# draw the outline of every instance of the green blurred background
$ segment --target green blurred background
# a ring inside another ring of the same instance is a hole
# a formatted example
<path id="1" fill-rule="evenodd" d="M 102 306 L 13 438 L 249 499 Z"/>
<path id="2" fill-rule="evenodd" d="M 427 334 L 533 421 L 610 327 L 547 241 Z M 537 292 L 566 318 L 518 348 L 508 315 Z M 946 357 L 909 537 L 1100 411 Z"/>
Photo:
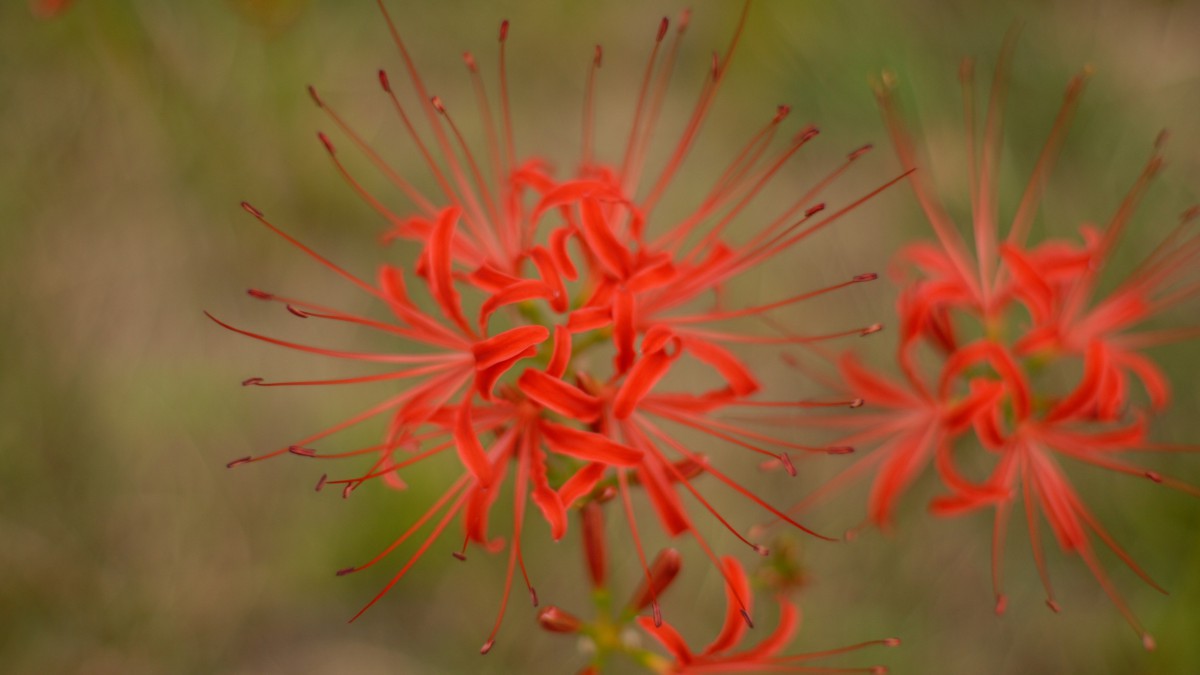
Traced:
<path id="1" fill-rule="evenodd" d="M 291 457 L 227 472 L 228 459 L 284 445 L 377 401 L 382 391 L 242 390 L 243 377 L 304 378 L 347 373 L 342 364 L 290 354 L 225 333 L 204 319 L 201 309 L 274 334 L 293 335 L 295 320 L 245 298 L 243 289 L 256 286 L 351 309 L 365 305 L 360 295 L 260 228 L 237 207 L 246 198 L 320 251 L 366 275 L 383 259 L 404 262 L 412 251 L 379 249 L 374 240 L 384 224 L 338 177 L 313 134 L 329 130 L 352 169 L 374 187 L 383 184 L 306 97 L 310 82 L 420 185 L 430 180 L 410 156 L 374 77 L 377 67 L 400 68 L 374 2 L 251 0 L 203 3 L 80 0 L 54 19 L 37 20 L 24 1 L 0 7 L 0 266 L 0 363 L 0 671 L 8 673 L 485 673 L 572 672 L 585 662 L 574 639 L 541 633 L 519 593 L 492 655 L 477 656 L 499 600 L 504 560 L 476 554 L 466 566 L 448 565 L 452 533 L 380 604 L 353 626 L 345 622 L 401 565 L 401 555 L 369 572 L 336 579 L 331 571 L 365 559 L 387 543 L 449 483 L 453 462 L 416 473 L 408 494 L 373 486 L 346 500 L 310 489 L 320 469 Z M 758 0 L 725 89 L 685 174 L 701 182 L 782 102 L 825 133 L 776 187 L 785 197 L 866 141 L 881 145 L 832 194 L 843 201 L 897 172 L 866 82 L 884 67 L 899 75 L 901 100 L 928 140 L 935 179 L 960 214 L 967 200 L 956 72 L 961 56 L 977 56 L 982 87 L 1006 29 L 1023 23 L 1008 109 L 1002 208 L 1011 213 L 1070 76 L 1086 63 L 1096 67 L 1037 226 L 1061 234 L 1110 215 L 1163 127 L 1172 132 L 1168 167 L 1138 215 L 1115 268 L 1138 260 L 1196 197 L 1200 176 L 1200 2 L 1042 2 Z M 845 664 L 889 663 L 897 673 L 1200 673 L 1200 503 L 1148 483 L 1077 470 L 1082 491 L 1121 541 L 1172 594 L 1165 599 L 1105 555 L 1116 582 L 1161 646 L 1147 655 L 1077 558 L 1051 557 L 1063 614 L 1046 611 L 1023 532 L 1015 528 L 1008 556 L 1009 615 L 994 617 L 988 579 L 988 516 L 935 521 L 921 507 L 937 486 L 923 481 L 905 502 L 899 531 L 840 544 L 800 541 L 813 582 L 801 599 L 808 620 L 792 649 L 802 652 L 896 634 L 905 647 L 856 655 Z M 599 100 L 602 138 L 615 142 L 630 113 L 642 62 L 659 16 L 679 12 L 680 2 L 394 2 L 389 4 L 428 80 L 475 139 L 471 98 L 458 54 L 469 48 L 490 68 L 498 20 L 512 19 L 511 63 L 518 148 L 569 165 L 575 154 L 583 75 L 595 40 L 607 47 Z M 899 243 L 928 233 L 905 187 L 886 194 L 735 292 L 766 298 L 884 268 Z M 723 47 L 738 9 L 735 2 L 699 3 L 663 128 L 681 125 L 711 50 Z M 532 517 L 527 555 L 543 600 L 582 612 L 585 595 L 577 532 L 555 546 Z M 708 639 L 724 606 L 719 582 L 687 543 L 688 566 L 663 611 L 700 645 Z M 789 321 L 819 330 L 891 321 L 892 291 L 882 282 L 798 311 Z M 1175 379 L 1175 406 L 1155 427 L 1160 439 L 1194 443 L 1200 357 L 1187 345 L 1158 352 Z M 757 473 L 753 459 L 716 448 L 712 454 L 779 505 L 790 504 L 838 467 L 836 458 L 807 462 L 800 478 Z M 859 520 L 861 489 L 807 517 L 820 530 L 837 531 Z M 706 484 L 722 511 L 744 527 L 761 520 L 761 513 Z M 1200 481 L 1195 457 L 1179 456 L 1154 465 L 1184 480 Z M 614 555 L 617 592 L 637 582 L 628 550 Z M 788 373 L 769 377 L 775 390 L 805 396 L 811 386 Z M 893 339 L 885 332 L 858 346 L 884 364 Z M 720 551 L 741 551 L 695 509 Z M 346 448 L 373 438 L 369 428 L 340 440 Z M 332 334 L 350 348 L 363 348 L 352 333 Z"/>

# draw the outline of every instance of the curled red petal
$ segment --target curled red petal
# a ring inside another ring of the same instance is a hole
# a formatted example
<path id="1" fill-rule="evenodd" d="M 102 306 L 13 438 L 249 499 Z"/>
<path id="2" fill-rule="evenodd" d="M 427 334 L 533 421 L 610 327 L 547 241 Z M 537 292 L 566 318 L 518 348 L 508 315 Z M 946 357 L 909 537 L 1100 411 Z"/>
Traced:
<path id="1" fill-rule="evenodd" d="M 472 395 L 470 391 L 459 406 L 456 416 L 453 436 L 458 454 L 463 464 L 475 477 L 479 485 L 484 488 L 491 486 L 493 477 L 491 465 L 478 439 L 478 433 L 473 424 L 471 412 Z"/>
<path id="2" fill-rule="evenodd" d="M 580 202 L 582 230 L 583 237 L 592 252 L 608 274 L 619 279 L 625 278 L 629 271 L 629 251 L 616 237 L 603 213 L 600 204 L 596 199 L 588 197 Z"/>
<path id="3" fill-rule="evenodd" d="M 430 279 L 432 293 L 446 317 L 459 326 L 465 333 L 470 334 L 471 330 L 462 312 L 460 296 L 454 286 L 452 271 L 452 247 L 458 222 L 462 212 L 461 207 L 453 206 L 445 209 L 439 214 L 437 224 L 427 250 Z"/>
<path id="4" fill-rule="evenodd" d="M 579 333 L 606 327 L 612 323 L 612 310 L 608 307 L 586 307 L 571 312 L 568 316 L 567 328 L 570 333 Z"/>
<path id="5" fill-rule="evenodd" d="M 738 599 L 743 598 L 747 604 L 744 609 L 747 613 L 751 609 L 749 604 L 753 597 L 750 592 L 748 580 L 744 569 L 736 559 L 726 556 L 721 560 L 726 572 L 725 577 L 728 582 L 725 586 L 726 592 L 726 614 L 721 633 L 703 650 L 702 655 L 709 655 L 729 650 L 740 642 L 748 627 L 743 618 L 743 608 Z"/>
<path id="6" fill-rule="evenodd" d="M 746 396 L 752 394 L 760 389 L 760 385 L 747 366 L 730 351 L 711 342 L 692 337 L 685 337 L 682 341 L 683 348 L 694 357 L 716 369 L 726 381 L 729 391 L 738 396 Z"/>
<path id="7" fill-rule="evenodd" d="M 602 462 L 592 462 L 585 465 L 574 473 L 571 477 L 566 480 L 558 490 L 560 498 L 565 507 L 569 507 L 580 498 L 591 493 L 604 475 L 609 465 Z"/>
<path id="8" fill-rule="evenodd" d="M 550 362 L 546 368 L 545 373 L 553 377 L 560 378 L 564 375 L 571 359 L 572 345 L 571 332 L 565 327 L 561 325 L 554 325 L 554 347 Z"/>
<path id="9" fill-rule="evenodd" d="M 632 365 L 636 356 L 634 344 L 637 336 L 636 325 L 636 311 L 634 295 L 625 289 L 615 295 L 612 307 L 612 316 L 614 324 L 613 339 L 617 352 L 613 362 L 617 373 L 625 373 Z"/>
<path id="10" fill-rule="evenodd" d="M 547 445 L 555 452 L 587 461 L 598 462 L 612 466 L 636 466 L 641 460 L 643 455 L 641 451 L 617 442 L 597 433 L 575 429 L 541 419 L 539 426 Z"/>
<path id="11" fill-rule="evenodd" d="M 475 343 L 472 347 L 472 352 L 476 360 L 476 369 L 484 370 L 510 359 L 526 350 L 543 342 L 549 337 L 549 330 L 543 326 L 532 325 L 521 326 L 505 331 L 485 340 Z"/>
<path id="12" fill-rule="evenodd" d="M 490 400 L 496 382 L 519 361 L 535 356 L 538 350 L 536 346 L 531 346 L 507 359 L 482 370 L 476 371 L 476 390 L 486 399 Z"/>
<path id="13" fill-rule="evenodd" d="M 692 525 L 680 500 L 671 483 L 663 474 L 661 467 L 651 462 L 640 464 L 637 471 L 638 480 L 646 490 L 646 494 L 665 531 L 672 536 L 677 536 L 692 529 Z"/>
<path id="14" fill-rule="evenodd" d="M 531 368 L 523 372 L 518 382 L 519 388 L 531 399 L 544 407 L 581 422 L 590 423 L 599 418 L 603 406 L 599 399 L 560 379 Z"/>
<path id="15" fill-rule="evenodd" d="M 665 374 L 674 358 L 665 351 L 661 350 L 643 357 L 636 363 L 626 376 L 613 401 L 613 415 L 619 419 L 628 418 L 634 411 L 639 402 L 650 392 L 655 385 Z"/>

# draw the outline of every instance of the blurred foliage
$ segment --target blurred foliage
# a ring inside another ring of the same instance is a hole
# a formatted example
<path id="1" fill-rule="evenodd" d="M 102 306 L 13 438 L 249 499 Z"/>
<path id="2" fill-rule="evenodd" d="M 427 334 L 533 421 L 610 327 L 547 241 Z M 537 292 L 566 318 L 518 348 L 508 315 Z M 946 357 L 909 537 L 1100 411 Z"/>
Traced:
<path id="1" fill-rule="evenodd" d="M 347 501 L 312 493 L 313 468 L 286 459 L 227 473 L 226 460 L 283 443 L 367 405 L 372 393 L 251 391 L 236 386 L 245 375 L 321 373 L 330 366 L 239 340 L 203 320 L 204 307 L 280 334 L 292 325 L 244 299 L 243 288 L 258 285 L 351 308 L 362 299 L 246 218 L 236 205 L 247 198 L 324 253 L 366 274 L 386 256 L 403 262 L 411 251 L 378 249 L 375 240 L 383 225 L 331 169 L 312 132 L 332 127 L 303 93 L 311 82 L 410 176 L 429 181 L 396 140 L 401 133 L 375 83 L 375 68 L 399 65 L 373 2 L 232 0 L 223 3 L 81 0 L 3 4 L 0 11 L 0 275 L 9 291 L 1 298 L 0 565 L 0 670 L 13 673 L 568 672 L 577 645 L 537 631 L 528 608 L 514 603 L 496 649 L 483 660 L 475 653 L 499 600 L 504 561 L 481 556 L 444 571 L 442 544 L 363 621 L 343 623 L 390 575 L 384 571 L 335 580 L 332 571 L 374 553 L 440 492 L 453 465 L 434 466 L 405 495 L 372 488 Z M 905 107 L 928 140 L 935 181 L 960 209 L 966 200 L 956 71 L 961 56 L 978 57 L 982 82 L 1008 26 L 1023 24 L 1008 113 L 1001 207 L 1011 213 L 1071 73 L 1090 63 L 1097 71 L 1050 187 L 1039 226 L 1061 234 L 1110 215 L 1162 127 L 1172 130 L 1169 170 L 1151 192 L 1127 244 L 1132 262 L 1195 200 L 1200 173 L 1200 4 L 1183 1 L 757 1 L 730 79 L 685 175 L 703 176 L 782 101 L 823 127 L 822 140 L 787 179 L 804 186 L 862 142 L 886 142 L 866 81 L 885 68 L 897 74 Z M 923 515 L 919 487 L 899 532 L 835 545 L 803 542 L 807 624 L 797 646 L 807 650 L 895 634 L 906 644 L 884 655 L 897 673 L 1177 673 L 1200 668 L 1200 510 L 1194 499 L 1128 480 L 1079 472 L 1103 520 L 1173 595 L 1165 599 L 1121 569 L 1115 579 L 1161 647 L 1146 655 L 1077 559 L 1052 557 L 1064 614 L 1046 612 L 1027 549 L 1016 536 L 1008 556 L 1009 616 L 991 615 L 986 516 L 939 522 Z M 391 1 L 425 74 L 447 101 L 471 99 L 458 54 L 469 48 L 492 63 L 498 19 L 512 18 L 512 70 L 518 146 L 565 164 L 576 151 L 577 112 L 593 40 L 605 42 L 600 132 L 614 138 L 626 120 L 657 16 L 680 10 L 679 2 Z M 910 194 L 893 189 L 742 293 L 763 294 L 884 267 L 898 243 L 927 233 Z M 726 41 L 737 3 L 699 5 L 667 114 L 680 125 L 711 52 Z M 707 636 L 724 603 L 718 580 L 685 544 L 692 595 L 668 597 L 663 608 L 692 636 Z M 1185 345 L 1159 354 L 1177 378 L 1175 411 L 1157 424 L 1161 439 L 1195 443 L 1198 353 Z M 542 596 L 583 597 L 581 553 L 575 535 L 528 551 Z M 808 306 L 795 320 L 827 327 L 890 319 L 890 292 L 882 284 L 838 302 Z M 836 469 L 834 458 L 806 463 L 798 479 L 741 469 L 776 504 L 790 503 Z M 895 173 L 891 150 L 882 147 L 838 191 L 851 196 Z M 854 525 L 862 509 L 860 492 L 808 516 L 825 531 Z M 1200 482 L 1194 456 L 1163 459 L 1162 471 Z M 750 524 L 763 517 L 737 499 L 721 505 L 733 521 Z M 637 569 L 619 565 L 614 573 L 632 587 Z M 881 359 L 889 352 L 885 332 L 873 347 Z M 366 161 L 355 158 L 350 169 L 370 177 Z"/>

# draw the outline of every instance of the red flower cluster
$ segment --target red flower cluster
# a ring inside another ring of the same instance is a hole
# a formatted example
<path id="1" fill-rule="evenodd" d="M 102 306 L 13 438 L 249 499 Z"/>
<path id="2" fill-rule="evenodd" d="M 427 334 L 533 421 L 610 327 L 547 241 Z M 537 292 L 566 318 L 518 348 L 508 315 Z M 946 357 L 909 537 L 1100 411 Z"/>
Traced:
<path id="1" fill-rule="evenodd" d="M 696 531 L 680 491 L 690 495 L 752 549 L 766 553 L 723 519 L 692 483 L 704 473 L 801 529 L 809 531 L 735 481 L 660 426 L 664 422 L 697 430 L 728 445 L 778 459 L 794 473 L 787 452 L 842 452 L 843 448 L 809 447 L 712 416 L 735 407 L 807 407 L 811 402 L 754 399 L 760 382 L 735 349 L 805 343 L 873 332 L 870 327 L 817 335 L 760 336 L 720 327 L 735 318 L 756 317 L 876 277 L 872 273 L 756 306 L 725 309 L 719 292 L 730 280 L 792 248 L 888 186 L 828 212 L 819 194 L 866 150 L 856 151 L 824 180 L 780 208 L 775 218 L 758 228 L 738 220 L 788 161 L 818 133 L 806 126 L 778 149 L 772 143 L 789 112 L 780 106 L 682 219 L 667 223 L 655 211 L 692 147 L 725 78 L 748 14 L 745 3 L 729 46 L 714 58 L 692 114 L 673 143 L 665 166 L 647 181 L 646 150 L 666 133 L 657 125 L 688 16 L 670 36 L 666 18 L 658 26 L 623 152 L 608 164 L 593 155 L 593 93 L 603 54 L 598 46 L 587 74 L 582 161 L 572 176 L 559 179 L 543 159 L 520 159 L 514 137 L 505 64 L 509 24 L 500 28 L 498 116 L 474 56 L 464 55 L 487 141 L 481 154 L 464 138 L 444 102 L 430 93 L 381 1 L 417 108 L 407 107 L 385 71 L 378 81 L 435 181 L 438 195 L 426 195 L 379 156 L 314 90 L 313 100 L 411 202 L 416 215 L 396 215 L 345 169 L 330 138 L 319 136 L 340 174 L 391 224 L 384 238 L 416 242 L 421 256 L 409 269 L 383 264 L 375 281 L 359 279 L 282 231 L 253 206 L 242 204 L 258 221 L 378 301 L 391 318 L 370 318 L 254 289 L 250 296 L 283 304 L 296 317 L 355 324 L 407 342 L 399 353 L 362 353 L 313 347 L 217 323 L 238 333 L 293 349 L 347 360 L 391 364 L 396 370 L 335 380 L 278 382 L 249 378 L 244 385 L 334 385 L 386 381 L 411 382 L 409 387 L 356 416 L 263 455 L 236 460 L 231 467 L 289 453 L 314 459 L 365 457 L 371 464 L 351 478 L 321 479 L 320 486 L 340 485 L 344 497 L 375 477 L 402 489 L 404 469 L 453 448 L 463 473 L 415 523 L 375 558 L 338 574 L 369 568 L 434 522 L 417 549 L 369 606 L 400 580 L 454 519 L 459 518 L 466 533 L 460 559 L 471 543 L 493 552 L 508 548 L 508 575 L 499 614 L 482 652 L 491 649 L 518 568 L 537 604 L 521 547 L 524 513 L 531 505 L 542 515 L 554 540 L 567 532 L 569 508 L 618 496 L 625 507 L 636 552 L 650 575 L 632 511 L 630 491 L 642 489 L 668 535 L 692 535 L 723 574 L 738 606 L 747 609 L 738 579 Z M 387 420 L 381 443 L 342 452 L 318 451 L 310 446 L 374 417 Z M 715 385 L 703 392 L 672 390 L 663 379 L 683 360 L 707 368 Z M 507 540 L 489 535 L 489 515 L 510 470 L 515 502 Z M 733 223 L 751 236 L 728 242 L 726 232 Z M 414 280 L 432 302 L 417 302 L 408 290 Z"/>
<path id="2" fill-rule="evenodd" d="M 998 613 L 1005 608 L 999 567 L 1013 505 L 1022 504 L 1036 563 L 1053 610 L 1058 608 L 1045 568 L 1038 512 L 1064 551 L 1078 554 L 1149 649 L 1154 643 L 1111 583 L 1096 555 L 1096 538 L 1150 585 L 1158 588 L 1104 529 L 1068 480 L 1062 458 L 1136 476 L 1194 494 L 1199 490 L 1130 462 L 1126 454 L 1195 449 L 1152 442 L 1147 436 L 1146 420 L 1169 402 L 1167 379 L 1143 349 L 1198 336 L 1197 329 L 1152 329 L 1146 324 L 1200 293 L 1195 273 L 1200 257 L 1200 236 L 1189 229 L 1195 209 L 1112 291 L 1098 293 L 1098 279 L 1161 163 L 1161 140 L 1106 227 L 1082 226 L 1079 244 L 1057 238 L 1030 245 L 1028 237 L 1044 186 L 1085 83 L 1087 72 L 1070 81 L 1062 107 L 1006 234 L 998 231 L 996 186 L 1010 41 L 1002 54 L 993 87 L 981 144 L 976 137 L 971 63 L 962 67 L 974 244 L 972 252 L 920 171 L 908 176 L 921 206 L 936 234 L 936 242 L 909 245 L 899 255 L 903 291 L 897 307 L 902 321 L 897 359 L 904 378 L 898 382 L 872 372 L 848 355 L 839 365 L 850 394 L 863 397 L 874 411 L 852 419 L 830 417 L 823 424 L 855 428 L 842 442 L 878 447 L 800 505 L 797 511 L 827 496 L 846 482 L 873 470 L 876 475 L 870 497 L 869 520 L 880 527 L 890 525 L 897 498 L 930 463 L 948 492 L 931 503 L 934 514 L 955 515 L 983 508 L 994 508 L 993 575 Z M 917 153 L 893 100 L 890 80 L 877 86 L 877 95 L 899 159 L 906 168 L 918 167 Z M 937 369 L 930 377 L 918 353 L 923 346 L 938 357 Z M 969 477 L 981 461 L 990 465 L 986 477 Z"/>

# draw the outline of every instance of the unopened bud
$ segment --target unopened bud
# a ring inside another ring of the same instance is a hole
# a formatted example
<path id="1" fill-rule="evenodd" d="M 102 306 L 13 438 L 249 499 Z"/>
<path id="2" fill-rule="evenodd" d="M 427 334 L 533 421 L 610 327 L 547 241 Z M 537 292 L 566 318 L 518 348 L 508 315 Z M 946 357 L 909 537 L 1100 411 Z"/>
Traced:
<path id="1" fill-rule="evenodd" d="M 544 630 L 557 633 L 576 633 L 582 626 L 582 621 L 573 615 L 554 606 L 547 606 L 538 612 L 537 621 Z"/>

